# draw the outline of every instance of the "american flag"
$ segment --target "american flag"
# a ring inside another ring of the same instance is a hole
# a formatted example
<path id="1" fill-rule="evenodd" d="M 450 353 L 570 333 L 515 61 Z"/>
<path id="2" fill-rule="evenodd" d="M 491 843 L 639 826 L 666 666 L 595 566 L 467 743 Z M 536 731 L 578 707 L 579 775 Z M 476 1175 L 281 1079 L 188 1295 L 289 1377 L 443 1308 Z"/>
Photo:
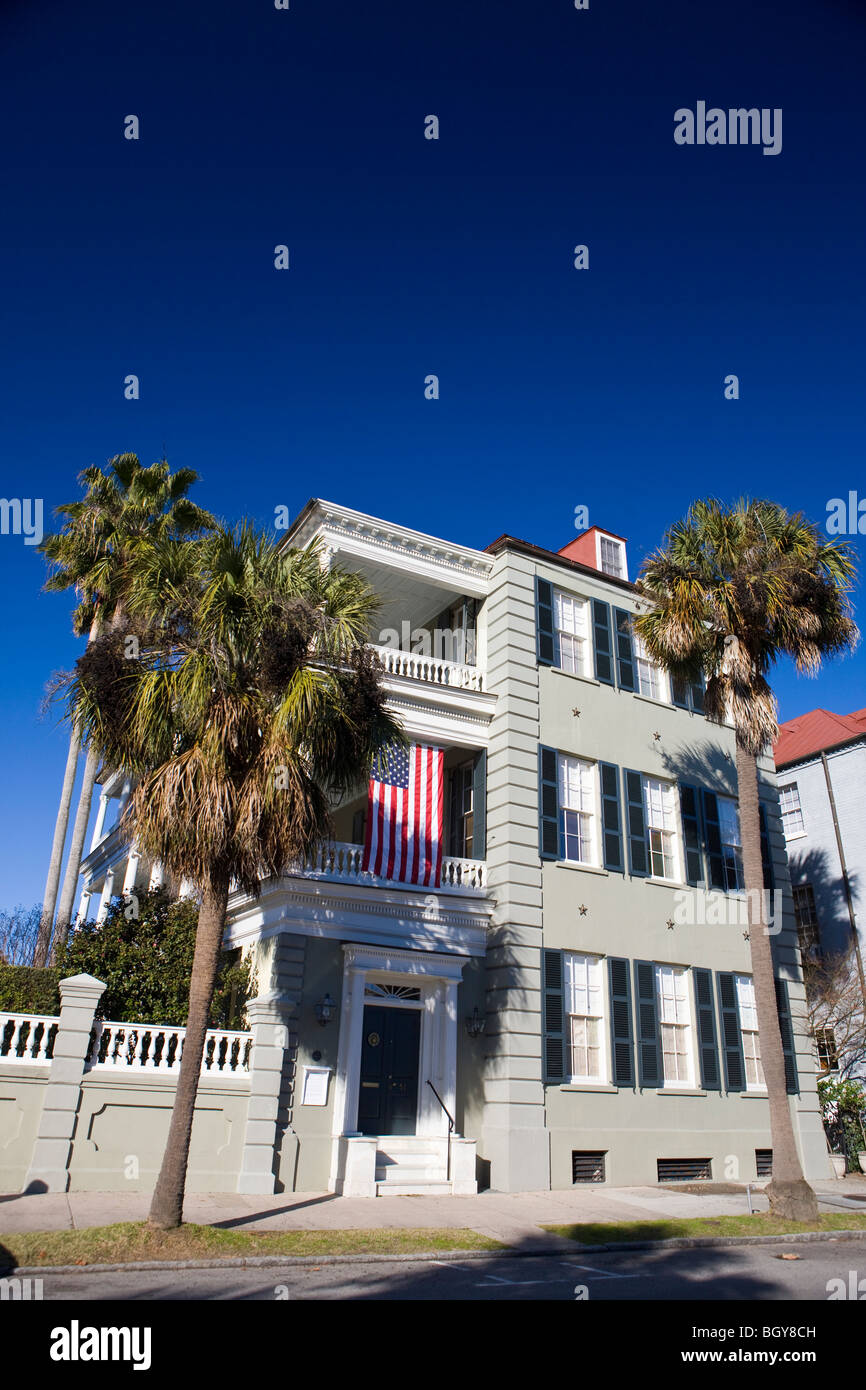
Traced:
<path id="1" fill-rule="evenodd" d="M 409 749 L 393 747 L 378 756 L 374 764 L 369 785 L 367 819 L 362 867 L 383 878 L 434 887 L 440 884 L 443 829 L 443 749 L 413 744 Z"/>

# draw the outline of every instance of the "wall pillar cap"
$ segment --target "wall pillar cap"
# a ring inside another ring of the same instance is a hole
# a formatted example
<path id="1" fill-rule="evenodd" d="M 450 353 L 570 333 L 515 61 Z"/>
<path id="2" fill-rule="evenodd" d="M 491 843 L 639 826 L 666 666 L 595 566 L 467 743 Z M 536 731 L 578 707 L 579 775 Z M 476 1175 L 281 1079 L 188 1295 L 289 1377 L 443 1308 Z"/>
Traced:
<path id="1" fill-rule="evenodd" d="M 87 998 L 91 998 L 95 1001 L 99 999 L 107 987 L 106 983 L 99 980 L 87 973 L 81 973 L 65 978 L 59 981 L 59 991 L 62 999 L 67 995 L 73 996 L 77 995 Z"/>

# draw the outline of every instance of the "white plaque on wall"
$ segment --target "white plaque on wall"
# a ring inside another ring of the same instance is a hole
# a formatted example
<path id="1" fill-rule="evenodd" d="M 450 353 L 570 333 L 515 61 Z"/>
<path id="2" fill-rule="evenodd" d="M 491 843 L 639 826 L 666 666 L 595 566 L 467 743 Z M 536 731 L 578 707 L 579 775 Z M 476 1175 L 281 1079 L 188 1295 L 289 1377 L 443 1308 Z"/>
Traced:
<path id="1" fill-rule="evenodd" d="M 302 1096 L 302 1105 L 325 1106 L 327 1102 L 328 1082 L 331 1069 L 326 1067 L 304 1066 L 304 1074 Z"/>

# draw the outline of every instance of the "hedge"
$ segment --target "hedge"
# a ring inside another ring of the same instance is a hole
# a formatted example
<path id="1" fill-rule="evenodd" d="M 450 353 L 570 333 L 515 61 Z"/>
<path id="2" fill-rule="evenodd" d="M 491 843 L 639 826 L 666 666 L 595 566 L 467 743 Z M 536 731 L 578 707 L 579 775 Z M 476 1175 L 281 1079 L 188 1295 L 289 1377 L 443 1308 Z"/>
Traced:
<path id="1" fill-rule="evenodd" d="M 24 965 L 10 965 L 0 962 L 0 1010 L 17 1013 L 29 1013 L 56 1016 L 60 1013 L 59 981 L 63 975 L 58 967 L 37 968 Z"/>

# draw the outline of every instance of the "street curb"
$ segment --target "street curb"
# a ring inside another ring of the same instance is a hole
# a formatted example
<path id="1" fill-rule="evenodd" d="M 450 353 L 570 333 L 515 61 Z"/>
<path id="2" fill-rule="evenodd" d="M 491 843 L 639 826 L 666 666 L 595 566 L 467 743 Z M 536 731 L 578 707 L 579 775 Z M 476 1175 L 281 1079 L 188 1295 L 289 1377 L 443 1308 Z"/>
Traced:
<path id="1" fill-rule="evenodd" d="M 463 1250 L 393 1254 L 357 1254 L 309 1256 L 273 1255 L 182 1261 L 142 1261 L 105 1264 L 47 1266 L 21 1266 L 0 1268 L 0 1277 L 26 1275 L 106 1273 L 110 1272 L 200 1269 L 232 1269 L 319 1266 L 327 1264 L 365 1264 L 475 1260 L 503 1258 L 531 1258 L 589 1254 L 764 1245 L 785 1245 L 857 1239 L 866 1239 L 866 1229 L 759 1236 L 701 1237 L 682 1237 L 656 1241 L 622 1242 L 585 1246 L 570 1240 L 567 1246 L 540 1246 L 529 1249 L 504 1246 L 498 1250 Z"/>

